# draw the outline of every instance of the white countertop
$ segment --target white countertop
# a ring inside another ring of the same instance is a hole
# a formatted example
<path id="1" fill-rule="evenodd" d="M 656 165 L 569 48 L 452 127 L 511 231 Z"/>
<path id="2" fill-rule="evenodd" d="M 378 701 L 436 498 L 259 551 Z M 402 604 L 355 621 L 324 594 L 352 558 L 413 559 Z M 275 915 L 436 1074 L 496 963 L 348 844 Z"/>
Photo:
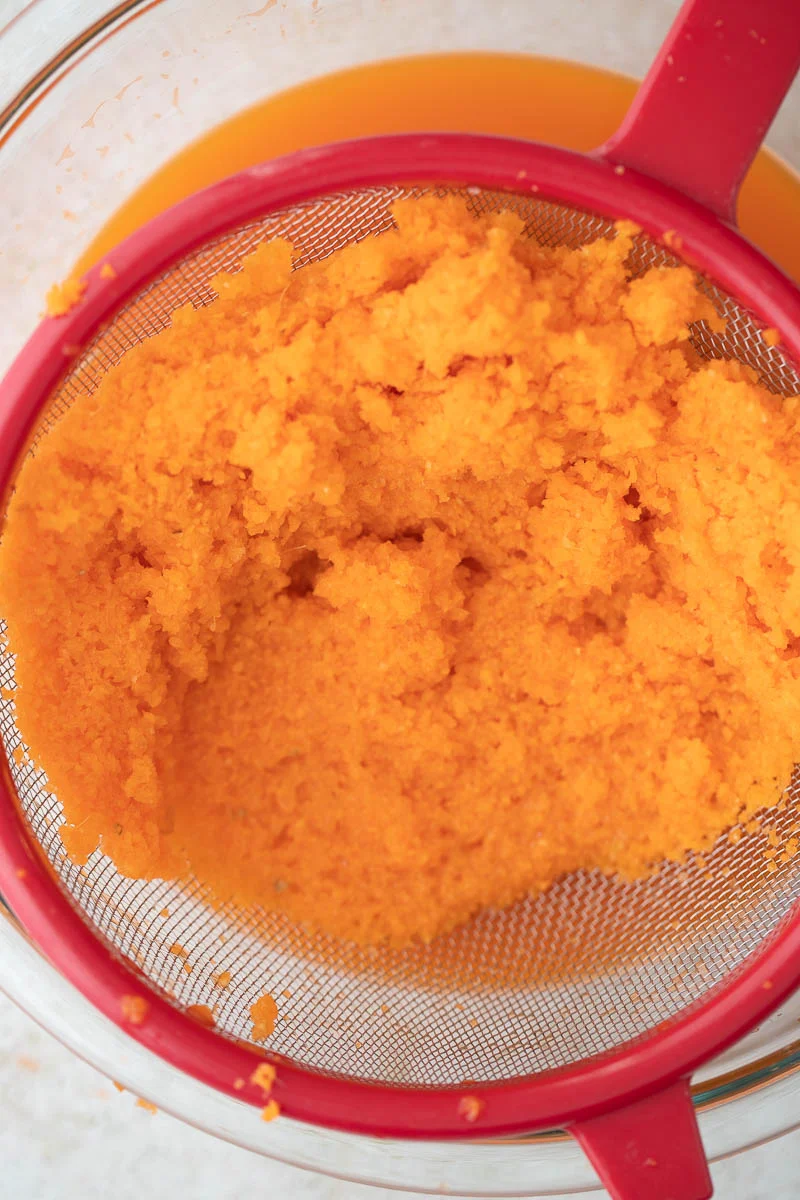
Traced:
<path id="1" fill-rule="evenodd" d="M 137 1107 L 133 1095 L 118 1092 L 109 1081 L 61 1046 L 0 994 L 0 1200 L 155 1200 L 242 1200 L 246 1197 L 301 1200 L 388 1200 L 399 1193 L 364 1187 L 306 1173 L 251 1154 L 195 1130 L 162 1113 L 151 1114 Z M 578 13 L 587 0 L 574 0 L 569 4 L 542 4 L 541 38 L 536 51 L 582 59 L 637 74 L 656 47 L 678 5 L 674 0 L 620 0 L 615 4 L 616 32 L 599 39 L 591 23 L 582 23 Z M 793 1200 L 800 1195 L 800 1132 L 714 1166 L 713 1172 L 718 1200 Z M 800 164 L 800 90 L 796 86 L 767 141 L 791 161 Z M 25 5 L 23 0 L 0 0 L 0 27 Z"/>

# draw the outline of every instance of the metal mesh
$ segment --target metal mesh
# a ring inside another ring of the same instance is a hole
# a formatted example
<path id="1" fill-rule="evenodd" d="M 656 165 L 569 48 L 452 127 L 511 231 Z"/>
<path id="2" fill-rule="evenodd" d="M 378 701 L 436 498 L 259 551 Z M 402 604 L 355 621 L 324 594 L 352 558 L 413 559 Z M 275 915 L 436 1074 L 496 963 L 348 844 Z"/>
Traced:
<path id="1" fill-rule="evenodd" d="M 62 810 L 42 773 L 13 750 L 21 743 L 14 719 L 14 658 L 7 650 L 0 657 L 0 726 L 9 765 L 32 836 L 41 844 L 65 891 L 91 928 L 179 1007 L 200 1002 L 215 1006 L 220 1034 L 247 1039 L 250 1033 L 249 1006 L 267 990 L 277 998 L 281 1015 L 269 1048 L 309 1069 L 420 1087 L 501 1080 L 556 1068 L 614 1049 L 706 997 L 771 936 L 800 895 L 800 857 L 765 856 L 766 829 L 746 831 L 735 845 L 724 835 L 711 853 L 663 867 L 647 880 L 628 885 L 589 871 L 576 873 L 507 911 L 486 913 L 430 947 L 405 950 L 366 949 L 303 931 L 278 914 L 208 905 L 200 883 L 141 882 L 123 877 L 100 852 L 80 869 L 66 858 L 58 834 Z M 168 324 L 172 310 L 188 301 L 201 306 L 215 298 L 208 281 L 218 271 L 236 269 L 243 257 L 264 239 L 284 235 L 294 243 L 299 268 L 351 242 L 389 229 L 393 200 L 414 193 L 400 188 L 363 190 L 330 196 L 240 228 L 189 256 L 153 282 L 112 319 L 65 376 L 40 424 L 40 437 L 79 396 L 92 392 L 106 371 L 133 346 Z M 726 335 L 713 334 L 704 324 L 694 329 L 694 343 L 703 356 L 736 356 L 754 367 L 774 392 L 800 393 L 800 379 L 777 348 L 767 346 L 754 319 L 707 281 L 701 281 L 728 322 Z M 546 244 L 580 244 L 613 231 L 609 223 L 591 215 L 522 196 L 466 189 L 473 211 L 511 207 L 522 216 L 527 234 Z M 800 829 L 795 794 L 800 798 L 800 775 L 796 777 L 781 806 L 766 819 L 781 844 Z M 643 237 L 631 262 L 632 273 L 675 259 Z M 214 986 L 213 975 L 230 970 L 231 984 L 224 992 Z M 187 957 L 169 951 L 178 942 Z"/>

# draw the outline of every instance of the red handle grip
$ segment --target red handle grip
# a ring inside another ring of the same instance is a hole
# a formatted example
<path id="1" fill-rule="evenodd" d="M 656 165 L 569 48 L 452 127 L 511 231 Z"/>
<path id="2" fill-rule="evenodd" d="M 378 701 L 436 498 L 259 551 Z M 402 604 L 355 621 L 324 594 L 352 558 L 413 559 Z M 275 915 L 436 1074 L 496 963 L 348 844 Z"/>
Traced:
<path id="1" fill-rule="evenodd" d="M 683 1079 L 652 1095 L 609 1113 L 576 1123 L 571 1130 L 590 1159 L 613 1200 L 707 1200 L 712 1194 L 712 1184 L 694 1112 L 688 1080 Z"/>
<path id="2" fill-rule="evenodd" d="M 686 0 L 619 130 L 597 153 L 609 160 L 637 170 L 679 190 L 734 224 L 739 187 L 800 65 L 800 0 Z"/>

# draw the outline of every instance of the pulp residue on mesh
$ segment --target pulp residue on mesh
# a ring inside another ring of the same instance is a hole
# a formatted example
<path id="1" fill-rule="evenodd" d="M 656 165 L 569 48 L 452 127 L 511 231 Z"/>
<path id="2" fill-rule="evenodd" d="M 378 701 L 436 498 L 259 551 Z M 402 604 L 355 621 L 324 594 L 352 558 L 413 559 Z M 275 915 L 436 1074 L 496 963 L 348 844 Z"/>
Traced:
<path id="1" fill-rule="evenodd" d="M 270 1037 L 274 1031 L 278 1013 L 277 1005 L 274 999 L 268 992 L 259 997 L 249 1009 L 252 1023 L 252 1040 L 257 1041 L 263 1041 Z"/>
<path id="2" fill-rule="evenodd" d="M 78 861 L 100 846 L 127 876 L 180 878 L 190 869 L 223 901 L 249 902 L 358 941 L 429 939 L 485 906 L 503 906 L 582 866 L 639 877 L 660 860 L 710 845 L 722 829 L 778 799 L 800 750 L 800 452 L 797 399 L 774 398 L 739 364 L 699 361 L 688 341 L 690 322 L 714 318 L 687 268 L 659 268 L 631 282 L 625 273 L 632 232 L 575 250 L 539 248 L 511 215 L 474 219 L 458 202 L 430 199 L 397 205 L 397 229 L 292 274 L 287 243 L 264 244 L 235 275 L 217 277 L 214 305 L 175 311 L 171 328 L 131 350 L 50 432 L 21 470 L 0 552 L 0 596 L 16 657 L 18 726 L 65 808 L 64 844 Z"/>

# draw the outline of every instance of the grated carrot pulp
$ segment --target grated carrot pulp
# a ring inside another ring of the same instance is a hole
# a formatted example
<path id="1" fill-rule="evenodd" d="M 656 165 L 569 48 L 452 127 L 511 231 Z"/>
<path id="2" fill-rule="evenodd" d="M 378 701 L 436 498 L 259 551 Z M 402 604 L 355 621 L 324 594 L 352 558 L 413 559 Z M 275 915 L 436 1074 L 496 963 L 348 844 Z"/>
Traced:
<path id="1" fill-rule="evenodd" d="M 16 657 L 18 725 L 65 807 L 64 845 L 77 862 L 100 846 L 126 875 L 181 878 L 190 868 L 221 900 L 252 903 L 359 942 L 428 940 L 486 906 L 504 906 L 579 867 L 641 877 L 659 861 L 709 846 L 722 830 L 777 800 L 800 753 L 800 399 L 774 397 L 739 363 L 700 361 L 688 340 L 690 322 L 717 320 L 687 267 L 653 269 L 629 279 L 632 228 L 578 249 L 538 247 L 510 214 L 474 218 L 455 199 L 398 203 L 395 228 L 292 274 L 290 246 L 280 240 L 260 247 L 237 274 L 216 277 L 214 305 L 175 311 L 171 328 L 137 346 L 61 419 L 21 469 L 0 550 L 0 599 Z M 272 1010 L 253 1015 L 257 1038 L 271 1033 Z"/>

